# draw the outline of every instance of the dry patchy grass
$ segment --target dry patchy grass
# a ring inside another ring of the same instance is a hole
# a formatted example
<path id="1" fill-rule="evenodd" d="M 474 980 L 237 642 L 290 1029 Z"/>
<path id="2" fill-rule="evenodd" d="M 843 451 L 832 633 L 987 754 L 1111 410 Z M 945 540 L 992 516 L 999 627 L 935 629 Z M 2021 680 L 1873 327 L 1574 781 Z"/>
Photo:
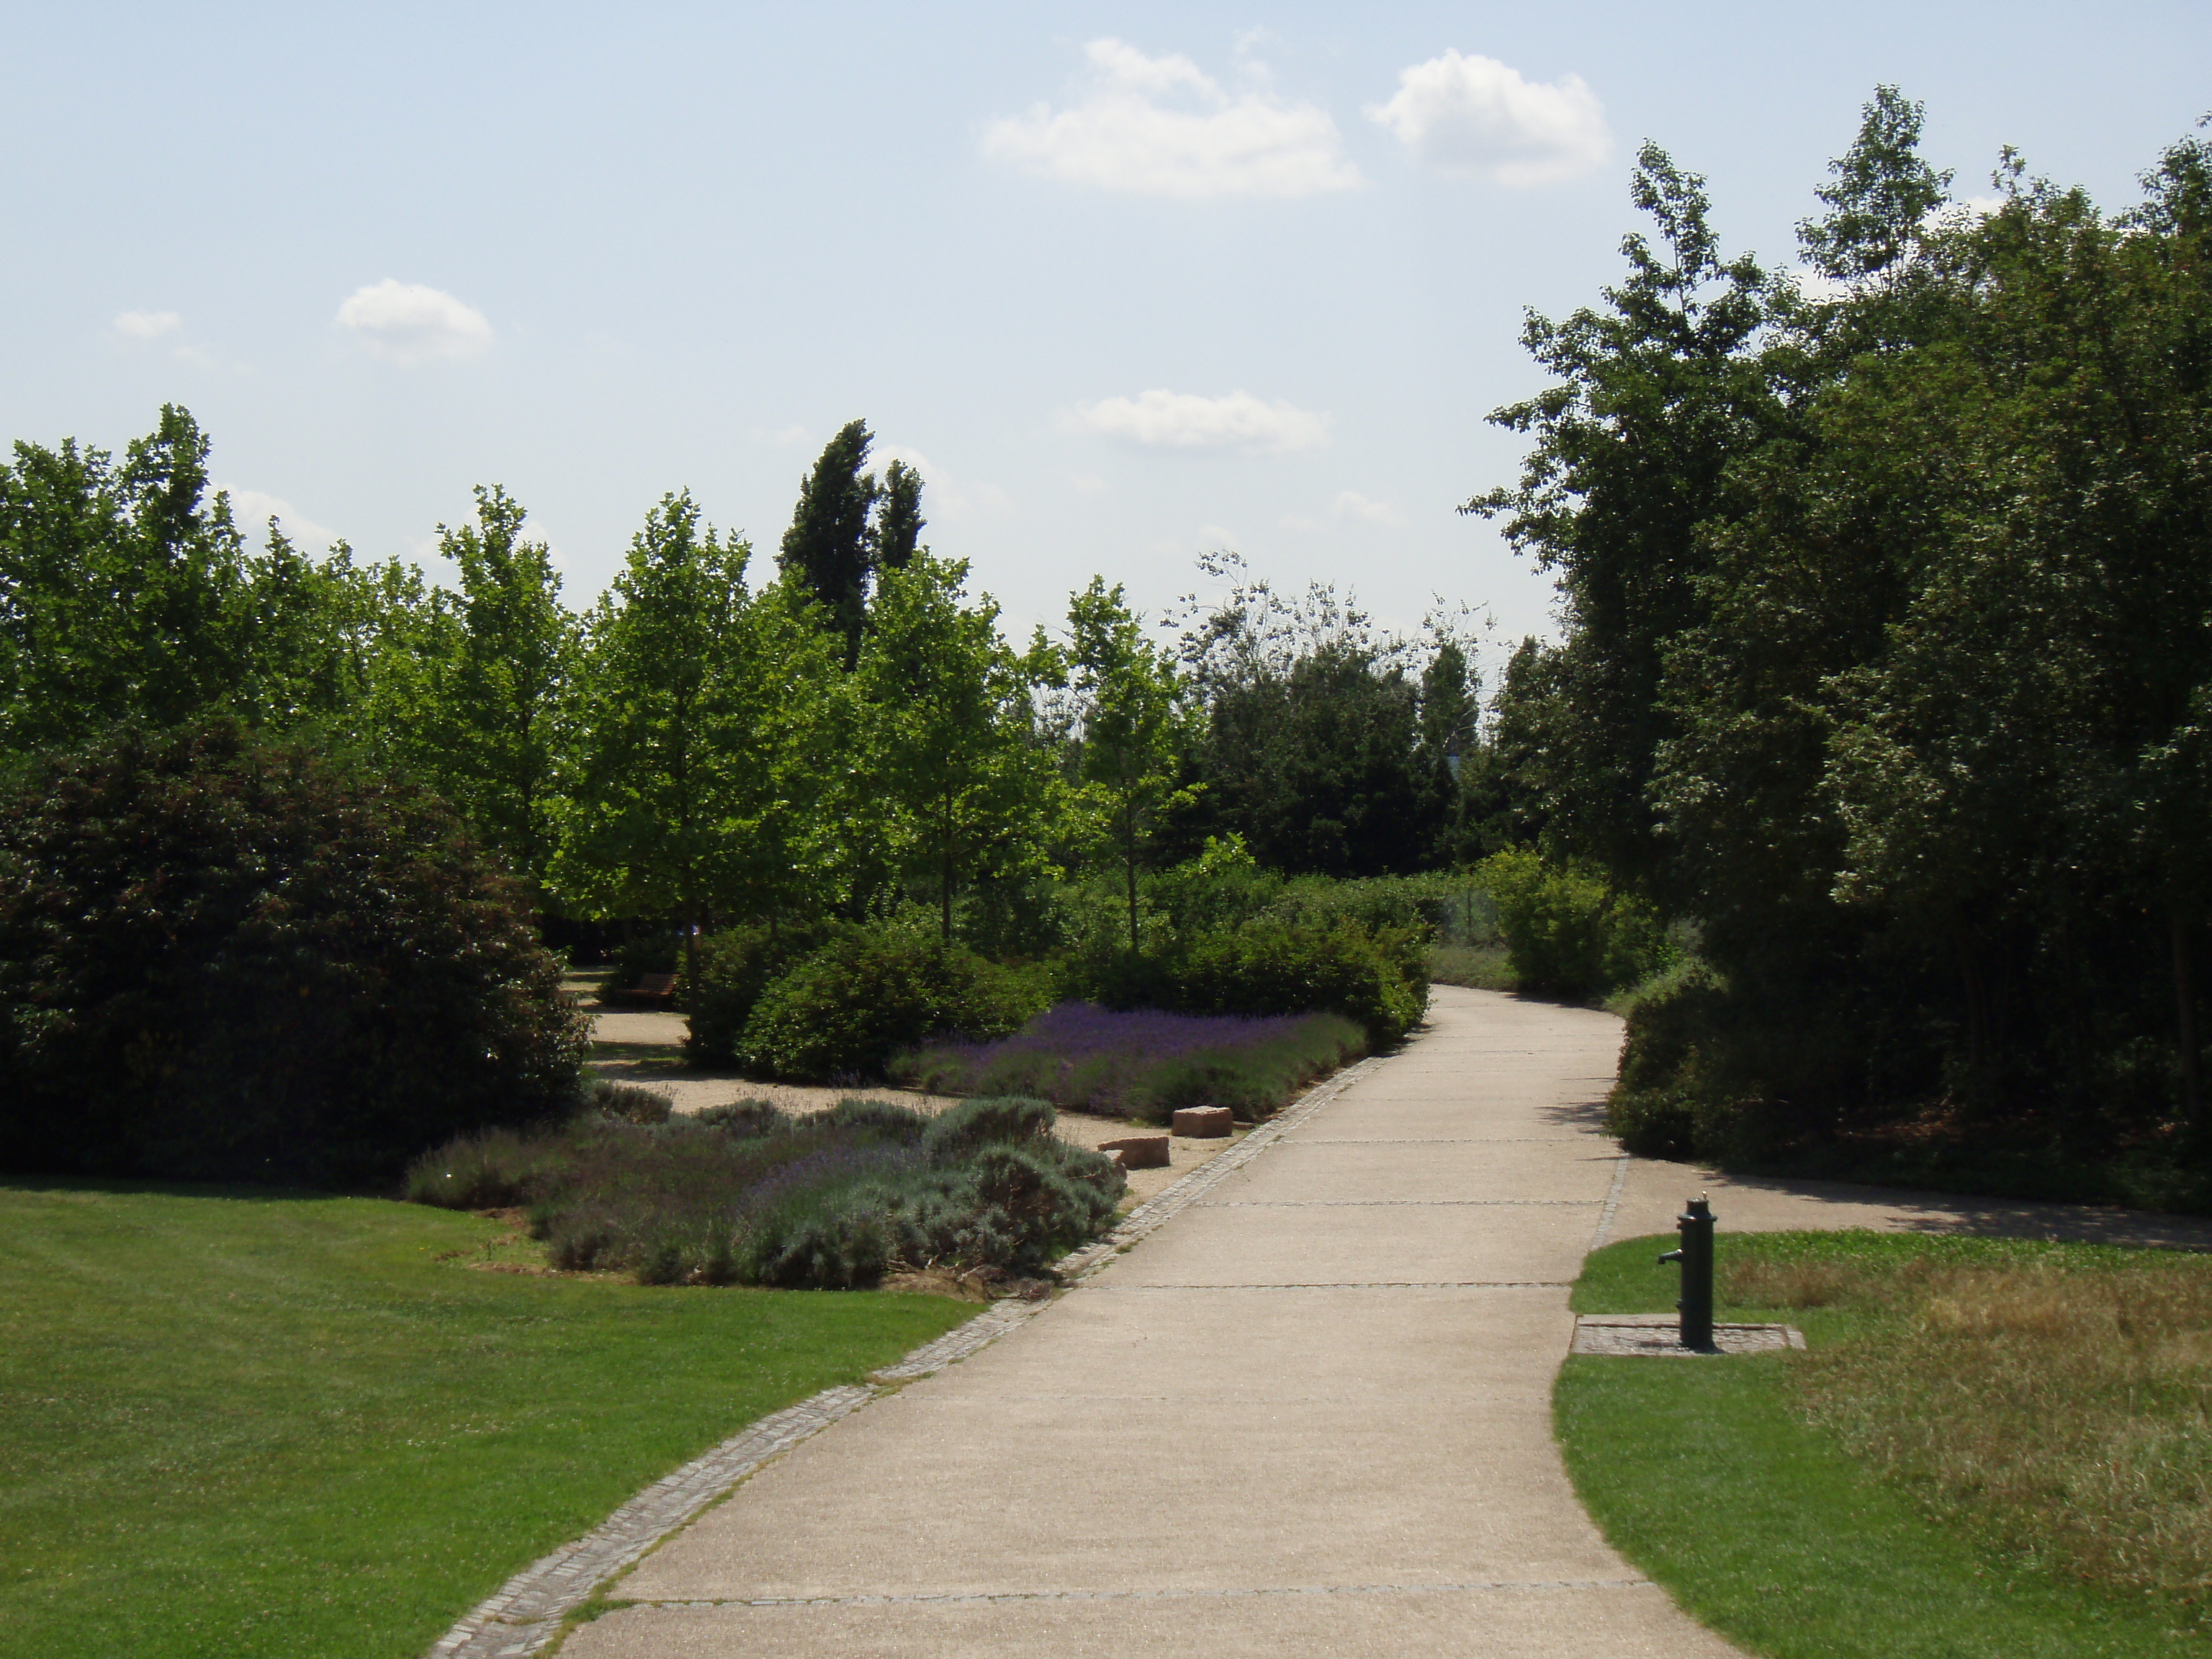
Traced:
<path id="1" fill-rule="evenodd" d="M 2212 1577 L 2212 1258 L 2054 1249 L 2009 1261 L 1962 1262 L 1942 1253 L 1838 1259 L 1740 1257 L 1724 1275 L 1722 1299 L 1734 1306 L 1850 1310 L 1869 1322 L 1858 1338 L 1816 1347 L 1792 1364 L 1796 1395 L 1811 1419 L 1835 1431 L 1855 1455 L 1924 1492 L 1940 1514 L 1970 1522 L 2046 1567 L 2114 1592 L 2171 1598 L 2204 1612 Z"/>

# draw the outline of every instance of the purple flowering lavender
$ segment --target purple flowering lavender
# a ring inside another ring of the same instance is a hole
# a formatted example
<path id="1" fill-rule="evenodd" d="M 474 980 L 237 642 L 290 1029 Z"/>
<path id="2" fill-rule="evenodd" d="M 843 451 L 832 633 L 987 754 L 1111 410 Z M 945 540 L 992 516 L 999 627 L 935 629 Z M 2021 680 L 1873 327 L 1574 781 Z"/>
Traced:
<path id="1" fill-rule="evenodd" d="M 1357 1028 L 1334 1015 L 1192 1016 L 1153 1010 L 1113 1012 L 1085 1001 L 1056 1005 L 1010 1037 L 988 1043 L 951 1042 L 929 1045 L 894 1062 L 894 1074 L 932 1090 L 963 1094 L 1022 1094 L 1042 1097 L 1066 1107 L 1158 1117 L 1177 1105 L 1206 1103 L 1232 1105 L 1241 1115 L 1259 1116 L 1279 1105 L 1308 1080 L 1364 1050 Z"/>

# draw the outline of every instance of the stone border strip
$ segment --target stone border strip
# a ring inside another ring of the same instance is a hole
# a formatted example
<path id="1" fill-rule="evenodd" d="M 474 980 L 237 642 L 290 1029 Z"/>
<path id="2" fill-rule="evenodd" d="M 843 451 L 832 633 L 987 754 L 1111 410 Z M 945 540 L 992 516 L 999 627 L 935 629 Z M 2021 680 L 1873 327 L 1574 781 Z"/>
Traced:
<path id="1" fill-rule="evenodd" d="M 828 1389 L 757 1422 L 635 1496 L 592 1532 L 532 1564 L 461 1619 L 429 1651 L 432 1659 L 517 1659 L 544 1650 L 559 1637 L 564 1619 L 604 1583 L 769 1461 L 891 1389 L 962 1360 L 1036 1316 L 1049 1302 L 1000 1301 L 939 1339 L 912 1351 L 896 1364 L 872 1373 L 866 1383 Z M 1134 1210 L 1103 1238 L 1063 1259 L 1058 1270 L 1064 1285 L 1081 1283 L 1317 1111 L 1375 1064 L 1372 1058 L 1355 1063 L 1310 1090 L 1291 1106 Z"/>
<path id="2" fill-rule="evenodd" d="M 632 1564 L 659 1541 L 765 1462 L 867 1403 L 878 1391 L 861 1385 L 829 1389 L 761 1420 L 632 1498 L 590 1533 L 531 1565 L 465 1616 L 429 1650 L 438 1659 L 501 1659 L 538 1652 L 557 1636 L 562 1620 L 610 1575 Z"/>
<path id="3" fill-rule="evenodd" d="M 1616 1212 L 1624 1188 L 1632 1155 L 1624 1150 L 1619 1153 L 1609 1191 L 1590 1248 L 1593 1252 L 1607 1243 L 1614 1223 Z"/>
<path id="4" fill-rule="evenodd" d="M 1670 1314 L 1578 1316 L 1570 1352 L 1614 1357 L 1709 1357 L 1806 1349 L 1805 1338 L 1796 1327 L 1776 1323 L 1717 1323 L 1713 1326 L 1714 1348 L 1702 1351 L 1681 1347 L 1679 1339 L 1679 1316 Z"/>

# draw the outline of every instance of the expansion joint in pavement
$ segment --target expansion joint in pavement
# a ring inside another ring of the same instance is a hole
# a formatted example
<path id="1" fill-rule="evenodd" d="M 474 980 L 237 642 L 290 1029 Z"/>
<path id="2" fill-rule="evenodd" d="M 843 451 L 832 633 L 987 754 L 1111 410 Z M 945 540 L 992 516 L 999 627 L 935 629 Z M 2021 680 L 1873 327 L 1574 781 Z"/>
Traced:
<path id="1" fill-rule="evenodd" d="M 1330 1138 L 1306 1137 L 1295 1143 L 1302 1146 L 1400 1146 L 1475 1145 L 1488 1146 L 1582 1144 L 1588 1137 L 1574 1134 L 1542 1136 L 1398 1137 Z"/>
<path id="2" fill-rule="evenodd" d="M 1036 1602 L 1169 1601 L 1182 1600 L 1306 1596 L 1419 1595 L 1513 1591 L 1570 1591 L 1651 1589 L 1653 1582 L 1641 1577 L 1572 1580 L 1513 1580 L 1265 1587 L 1178 1588 L 1147 1589 L 925 1592 L 844 1595 L 617 1601 L 617 1606 L 665 1608 L 753 1607 L 986 1604 Z"/>
<path id="3" fill-rule="evenodd" d="M 1253 1291 L 1372 1290 L 1568 1289 L 1573 1280 L 1511 1280 L 1414 1281 L 1249 1282 L 1245 1283 L 1111 1284 L 1092 1288 L 1115 1292 Z"/>
<path id="4" fill-rule="evenodd" d="M 1193 1207 L 1210 1208 L 1411 1207 L 1589 1207 L 1599 1200 L 1575 1199 L 1493 1200 L 1434 1199 L 1330 1199 L 1323 1200 L 1203 1200 Z"/>

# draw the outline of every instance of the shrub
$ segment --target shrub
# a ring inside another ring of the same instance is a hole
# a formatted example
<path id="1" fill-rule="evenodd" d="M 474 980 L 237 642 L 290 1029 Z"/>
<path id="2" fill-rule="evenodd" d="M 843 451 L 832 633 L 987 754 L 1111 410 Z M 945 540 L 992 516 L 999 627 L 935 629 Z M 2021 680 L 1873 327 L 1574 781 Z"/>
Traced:
<path id="1" fill-rule="evenodd" d="M 1631 1091 L 1616 1088 L 1608 1097 L 1604 1121 L 1605 1132 L 1619 1139 L 1623 1150 L 1636 1156 L 1656 1159 L 1681 1160 L 1692 1158 L 1698 1151 L 1696 1115 L 1692 1097 L 1678 1089 Z"/>
<path id="2" fill-rule="evenodd" d="M 1656 913 L 1638 899 L 1614 892 L 1600 878 L 1579 868 L 1550 864 L 1532 850 L 1507 850 L 1486 860 L 1475 873 L 1487 885 L 1521 988 L 1571 998 L 1589 997 L 1633 981 L 1660 963 L 1667 950 L 1665 930 Z"/>
<path id="3" fill-rule="evenodd" d="M 709 935 L 699 942 L 696 983 L 686 979 L 679 982 L 677 1000 L 688 1013 L 685 1054 L 693 1065 L 726 1066 L 738 1065 L 745 1026 L 763 992 L 796 963 L 823 945 L 828 932 L 818 926 L 785 925 L 773 930 L 760 924 Z"/>
<path id="4" fill-rule="evenodd" d="M 570 1270 L 624 1270 L 645 1283 L 752 1284 L 842 1289 L 871 1284 L 894 1263 L 1033 1267 L 1107 1225 L 1127 1183 L 1118 1164 L 1052 1134 L 1053 1109 L 1039 1101 L 977 1099 L 934 1121 L 899 1105 L 851 1099 L 814 1116 L 793 1117 L 765 1107 L 643 1125 L 593 1112 L 525 1135 L 497 1131 L 465 1137 L 418 1160 L 408 1174 L 409 1198 L 452 1207 L 525 1205 L 554 1265 Z"/>
<path id="5" fill-rule="evenodd" d="M 1073 1000 L 1095 1000 L 1114 1010 L 1154 1008 L 1184 1013 L 1259 1017 L 1332 1012 L 1358 1023 L 1377 1048 L 1399 1042 L 1425 1014 L 1429 992 L 1426 929 L 1368 929 L 1348 919 L 1324 927 L 1262 919 L 1199 935 L 1155 951 L 1072 959 L 1062 969 L 1062 994 Z"/>
<path id="6" fill-rule="evenodd" d="M 1285 1103 L 1311 1079 L 1366 1052 L 1361 1029 L 1338 1015 L 1195 1017 L 1152 1010 L 1115 1012 L 1085 1002 L 1060 1004 L 1000 1042 L 934 1044 L 898 1058 L 893 1074 L 927 1090 L 956 1093 L 1036 1095 L 1056 1103 L 1160 1121 L 1178 1106 L 1207 1103 L 1230 1106 L 1242 1119 L 1261 1118 Z"/>
<path id="7" fill-rule="evenodd" d="M 1371 932 L 1348 922 L 1325 930 L 1264 922 L 1200 937 L 1177 963 L 1178 1004 L 1186 1012 L 1251 1015 L 1331 1011 L 1363 1026 L 1371 1044 L 1381 1048 L 1400 1041 L 1425 1015 L 1428 997 L 1425 936 L 1392 928 Z"/>
<path id="8" fill-rule="evenodd" d="M 987 1038 L 1006 1035 L 1042 1009 L 1048 999 L 1042 975 L 998 967 L 964 948 L 903 927 L 849 928 L 800 962 L 763 991 L 747 1022 L 738 1054 L 742 1064 L 763 1074 L 804 1082 L 879 1075 L 894 1054 L 940 1032 Z"/>
<path id="9" fill-rule="evenodd" d="M 639 1086 L 597 1079 L 592 1084 L 588 1097 L 592 1108 L 610 1116 L 642 1124 L 665 1122 L 672 1113 L 673 1103 L 669 1096 Z"/>
<path id="10" fill-rule="evenodd" d="M 709 1106 L 693 1115 L 692 1121 L 705 1127 L 718 1127 L 732 1135 L 741 1137 L 756 1137 L 776 1133 L 792 1127 L 795 1121 L 788 1113 L 769 1103 L 753 1098 Z"/>
<path id="11" fill-rule="evenodd" d="M 577 1103 L 587 1028 L 559 995 L 560 964 L 533 939 L 520 890 L 482 856 L 441 802 L 410 787 L 349 775 L 307 746 L 258 744 L 234 723 L 215 722 L 175 735 L 125 732 L 24 769 L 0 812 L 0 1169 L 60 1174 L 354 1185 L 392 1180 L 421 1149 L 470 1131 L 564 1114 Z"/>
<path id="12" fill-rule="evenodd" d="M 987 1145 L 1006 1145 L 1039 1140 L 1049 1135 L 1056 1115 L 1054 1107 L 1044 1100 L 1012 1097 L 969 1099 L 953 1106 L 930 1121 L 921 1142 L 924 1152 L 938 1162 L 961 1157 Z"/>

